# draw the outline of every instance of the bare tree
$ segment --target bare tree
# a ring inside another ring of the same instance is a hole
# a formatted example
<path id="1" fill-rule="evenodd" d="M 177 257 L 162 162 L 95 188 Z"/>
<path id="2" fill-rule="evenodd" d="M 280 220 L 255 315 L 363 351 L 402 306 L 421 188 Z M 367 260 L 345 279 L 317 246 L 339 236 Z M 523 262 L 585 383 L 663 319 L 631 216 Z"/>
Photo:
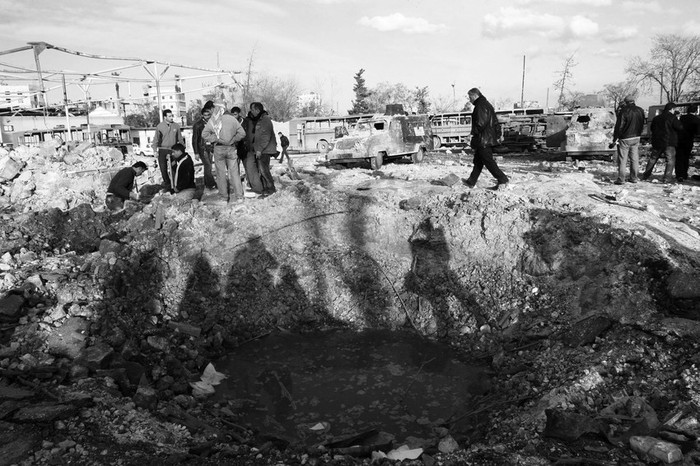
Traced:
<path id="1" fill-rule="evenodd" d="M 668 101 L 674 102 L 686 98 L 689 93 L 688 86 L 697 85 L 700 81 L 700 35 L 684 36 L 673 34 L 655 35 L 649 58 L 645 60 L 638 56 L 631 59 L 626 68 L 626 72 L 635 80 L 650 88 L 652 84 L 658 84 Z"/>
<path id="2" fill-rule="evenodd" d="M 626 81 L 622 82 L 605 84 L 602 92 L 607 101 L 606 104 L 612 106 L 612 108 L 617 109 L 623 99 L 627 96 L 637 97 L 638 93 L 635 82 L 631 81 Z"/>
<path id="3" fill-rule="evenodd" d="M 569 111 L 573 111 L 575 108 L 580 107 L 581 102 L 584 96 L 583 92 L 575 91 L 567 91 L 561 99 L 559 104 L 561 109 Z"/>
<path id="4" fill-rule="evenodd" d="M 564 59 L 561 71 L 557 72 L 558 79 L 553 84 L 554 88 L 560 91 L 558 102 L 559 107 L 564 107 L 564 101 L 566 97 L 565 95 L 568 89 L 573 83 L 573 78 L 572 69 L 578 64 L 575 60 L 576 51 Z"/>
<path id="5" fill-rule="evenodd" d="M 273 120 L 280 121 L 288 121 L 295 115 L 299 91 L 299 86 L 295 79 L 289 78 L 282 78 L 275 76 L 261 75 L 251 86 L 250 95 L 251 101 L 245 102 L 248 104 L 253 101 L 261 101 Z"/>

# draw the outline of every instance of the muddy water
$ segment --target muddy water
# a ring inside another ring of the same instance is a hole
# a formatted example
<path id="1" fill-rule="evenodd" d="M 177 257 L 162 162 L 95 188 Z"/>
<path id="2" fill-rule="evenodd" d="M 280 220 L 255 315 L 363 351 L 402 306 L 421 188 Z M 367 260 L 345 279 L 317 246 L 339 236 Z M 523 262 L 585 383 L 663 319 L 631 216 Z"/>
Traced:
<path id="1" fill-rule="evenodd" d="M 229 376 L 216 389 L 216 398 L 238 417 L 237 421 L 266 434 L 272 434 L 291 439 L 303 439 L 317 434 L 308 428 L 323 422 L 330 428 L 325 433 L 335 436 L 349 435 L 375 428 L 393 434 L 398 441 L 408 436 L 429 437 L 433 428 L 449 418 L 469 410 L 469 399 L 488 390 L 488 380 L 482 368 L 468 365 L 455 359 L 451 350 L 446 346 L 422 339 L 414 334 L 383 331 L 355 333 L 348 330 L 312 334 L 277 334 L 246 344 L 215 364 L 217 370 Z"/>

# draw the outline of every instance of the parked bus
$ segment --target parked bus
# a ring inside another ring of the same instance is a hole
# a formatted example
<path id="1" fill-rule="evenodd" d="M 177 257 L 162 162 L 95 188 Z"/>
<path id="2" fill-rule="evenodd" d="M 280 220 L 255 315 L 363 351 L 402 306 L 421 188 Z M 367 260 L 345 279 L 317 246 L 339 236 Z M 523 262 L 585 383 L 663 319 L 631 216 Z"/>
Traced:
<path id="1" fill-rule="evenodd" d="M 131 130 L 129 126 L 116 124 L 110 125 L 91 125 L 89 132 L 87 124 L 76 127 L 71 127 L 69 136 L 67 128 L 62 125 L 46 130 L 32 130 L 21 132 L 15 132 L 12 136 L 11 144 L 15 146 L 22 145 L 35 146 L 51 140 L 59 139 L 64 142 L 71 140 L 81 142 L 90 139 L 90 133 L 92 136 L 92 141 L 97 145 L 114 147 L 120 150 L 125 154 L 132 152 L 132 143 Z"/>
<path id="2" fill-rule="evenodd" d="M 328 150 L 329 143 L 335 136 L 335 128 L 340 127 L 345 128 L 347 133 L 351 133 L 358 121 L 362 118 L 372 117 L 375 114 L 363 114 L 359 115 L 314 117 L 307 117 L 294 119 L 290 121 L 289 132 L 291 149 L 305 151 L 316 151 L 324 153 Z"/>
<path id="3" fill-rule="evenodd" d="M 432 136 L 434 150 L 444 146 L 466 146 L 469 144 L 472 125 L 471 112 L 450 112 L 448 113 L 440 113 L 431 115 L 430 120 L 433 136 Z"/>

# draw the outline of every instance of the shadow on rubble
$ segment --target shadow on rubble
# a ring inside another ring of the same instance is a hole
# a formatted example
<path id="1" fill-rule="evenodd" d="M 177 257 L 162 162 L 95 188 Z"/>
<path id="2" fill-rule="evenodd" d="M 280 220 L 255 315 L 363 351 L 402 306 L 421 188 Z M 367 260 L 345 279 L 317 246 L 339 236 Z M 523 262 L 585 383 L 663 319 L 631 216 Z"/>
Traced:
<path id="1" fill-rule="evenodd" d="M 418 300 L 427 300 L 435 324 L 437 336 L 442 338 L 447 336 L 455 327 L 456 323 L 450 312 L 450 299 L 454 298 L 459 304 L 462 310 L 474 317 L 478 328 L 487 322 L 484 312 L 472 292 L 465 287 L 450 267 L 450 250 L 442 227 L 435 228 L 430 219 L 425 219 L 417 226 L 409 239 L 412 257 L 412 266 L 404 281 L 404 289 L 416 295 Z M 420 314 L 418 318 L 424 317 Z"/>
<path id="2" fill-rule="evenodd" d="M 686 305 L 669 295 L 669 276 L 680 269 L 696 270 L 700 260 L 698 253 L 687 249 L 675 240 L 659 231 L 653 230 L 665 238 L 671 247 L 671 251 L 664 251 L 654 242 L 629 230 L 611 228 L 609 224 L 596 223 L 591 218 L 575 214 L 563 214 L 543 209 L 537 209 L 530 212 L 531 230 L 523 236 L 528 246 L 523 253 L 520 265 L 522 272 L 541 281 L 549 280 L 551 285 L 564 292 L 570 312 L 582 316 L 597 314 L 607 314 L 616 319 L 625 316 L 638 318 L 645 308 L 662 314 L 683 312 L 682 307 Z M 670 254 L 679 265 L 672 265 L 666 257 Z"/>
<path id="3" fill-rule="evenodd" d="M 319 247 L 307 247 L 305 253 L 311 266 L 314 279 L 314 288 L 323 301 L 333 306 L 332 314 L 344 322 L 354 321 L 362 327 L 379 328 L 387 326 L 387 311 L 391 305 L 391 290 L 387 288 L 385 279 L 367 246 L 368 242 L 376 240 L 373 233 L 367 229 L 367 211 L 373 200 L 366 196 L 350 195 L 342 211 L 330 217 L 319 214 L 319 210 L 324 210 L 315 199 L 307 195 L 305 191 L 296 192 L 306 209 L 306 218 L 318 217 L 303 223 L 313 245 L 323 245 Z M 342 285 L 350 294 L 349 299 L 337 295 L 344 290 L 337 290 L 337 285 Z M 328 287 L 335 285 L 336 289 L 332 290 Z"/>
<path id="4" fill-rule="evenodd" d="M 236 253 L 226 277 L 226 284 L 222 298 L 224 303 L 224 318 L 232 321 L 244 320 L 258 332 L 268 330 L 277 326 L 294 327 L 299 324 L 310 323 L 325 315 L 325 310 L 311 302 L 300 283 L 296 273 L 290 266 L 279 263 L 260 239 L 254 239 Z"/>

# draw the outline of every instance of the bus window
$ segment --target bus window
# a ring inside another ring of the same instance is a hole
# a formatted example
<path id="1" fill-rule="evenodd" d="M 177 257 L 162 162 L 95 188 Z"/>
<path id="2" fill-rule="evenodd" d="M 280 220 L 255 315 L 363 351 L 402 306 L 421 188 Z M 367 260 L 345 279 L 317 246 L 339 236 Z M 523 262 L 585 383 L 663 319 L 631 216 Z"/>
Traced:
<path id="1" fill-rule="evenodd" d="M 373 126 L 374 126 L 374 129 L 379 130 L 384 130 L 385 123 L 382 121 L 378 121 L 380 122 L 375 122 Z"/>

